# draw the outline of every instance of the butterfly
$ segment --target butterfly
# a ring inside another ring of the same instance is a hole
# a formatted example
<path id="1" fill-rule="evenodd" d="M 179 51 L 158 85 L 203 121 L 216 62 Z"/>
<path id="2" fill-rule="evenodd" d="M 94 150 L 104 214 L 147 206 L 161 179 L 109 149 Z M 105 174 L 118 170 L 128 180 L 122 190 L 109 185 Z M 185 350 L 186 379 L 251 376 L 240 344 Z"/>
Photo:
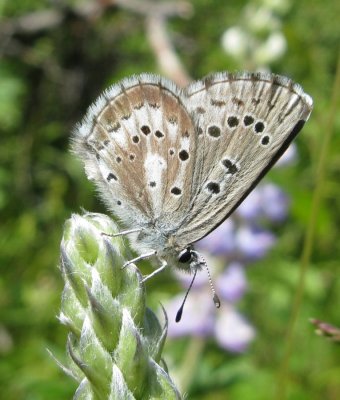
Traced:
<path id="1" fill-rule="evenodd" d="M 285 77 L 267 73 L 231 73 L 223 72 L 213 74 L 180 89 L 172 82 L 154 74 L 141 74 L 124 79 L 106 90 L 89 109 L 84 119 L 73 132 L 72 141 L 73 152 L 84 162 L 87 177 L 94 181 L 104 201 L 126 230 L 121 234 L 128 234 L 133 248 L 140 255 L 128 263 L 149 257 L 156 257 L 161 265 L 144 279 L 149 278 L 169 266 L 194 273 L 206 264 L 203 256 L 195 250 L 193 244 L 208 234 L 228 218 L 284 152 L 309 118 L 313 105 L 311 97 L 305 93 L 301 87 Z"/>

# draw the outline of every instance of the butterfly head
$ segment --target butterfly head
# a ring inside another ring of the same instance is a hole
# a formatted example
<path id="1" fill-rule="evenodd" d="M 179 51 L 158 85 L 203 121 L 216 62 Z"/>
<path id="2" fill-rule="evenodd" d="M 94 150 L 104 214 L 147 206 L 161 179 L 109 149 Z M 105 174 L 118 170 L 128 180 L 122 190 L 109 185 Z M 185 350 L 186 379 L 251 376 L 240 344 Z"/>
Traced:
<path id="1" fill-rule="evenodd" d="M 184 249 L 178 253 L 177 260 L 177 264 L 176 266 L 180 269 L 190 273 L 194 273 L 194 272 L 202 269 L 202 267 L 206 265 L 206 262 L 204 258 L 196 251 L 190 246 L 189 246 Z"/>

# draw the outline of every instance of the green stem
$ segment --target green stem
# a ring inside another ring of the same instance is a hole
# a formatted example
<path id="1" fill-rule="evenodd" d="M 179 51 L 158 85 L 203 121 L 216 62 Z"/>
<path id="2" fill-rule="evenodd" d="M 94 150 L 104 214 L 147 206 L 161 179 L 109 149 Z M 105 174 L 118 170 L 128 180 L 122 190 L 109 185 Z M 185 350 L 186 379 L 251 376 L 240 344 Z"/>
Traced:
<path id="1" fill-rule="evenodd" d="M 183 394 L 188 391 L 190 387 L 192 381 L 195 375 L 196 369 L 202 353 L 205 346 L 205 342 L 206 342 L 205 338 L 197 337 L 193 337 L 190 341 L 185 354 L 183 358 L 184 362 L 183 362 L 178 374 L 180 378 L 180 387 Z"/>

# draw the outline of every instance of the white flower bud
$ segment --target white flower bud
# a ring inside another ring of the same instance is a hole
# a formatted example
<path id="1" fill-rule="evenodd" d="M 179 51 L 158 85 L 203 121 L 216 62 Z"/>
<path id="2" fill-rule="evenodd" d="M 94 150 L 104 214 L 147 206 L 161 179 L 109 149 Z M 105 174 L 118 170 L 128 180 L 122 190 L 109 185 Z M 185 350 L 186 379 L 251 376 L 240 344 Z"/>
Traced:
<path id="1" fill-rule="evenodd" d="M 241 27 L 237 26 L 233 26 L 225 31 L 221 38 L 221 42 L 222 46 L 227 53 L 238 59 L 244 58 L 248 51 L 248 48 L 252 40 L 252 39 Z"/>
<path id="2" fill-rule="evenodd" d="M 256 49 L 254 57 L 257 64 L 261 65 L 271 63 L 277 60 L 283 55 L 286 50 L 287 46 L 286 40 L 284 36 L 281 32 L 275 32 L 270 35 L 264 43 Z"/>

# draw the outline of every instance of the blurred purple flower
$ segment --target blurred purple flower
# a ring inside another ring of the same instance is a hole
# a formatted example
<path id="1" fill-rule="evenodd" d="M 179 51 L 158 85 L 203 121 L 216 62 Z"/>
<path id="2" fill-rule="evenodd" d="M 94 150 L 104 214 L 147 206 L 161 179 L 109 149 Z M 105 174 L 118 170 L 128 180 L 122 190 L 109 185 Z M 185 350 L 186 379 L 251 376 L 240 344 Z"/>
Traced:
<path id="1" fill-rule="evenodd" d="M 244 201 L 238 208 L 235 214 L 245 219 L 251 221 L 258 220 L 262 218 L 267 218 L 273 221 L 281 221 L 286 218 L 288 209 L 289 201 L 287 196 L 278 186 L 271 183 L 267 183 L 257 187 Z"/>
<path id="2" fill-rule="evenodd" d="M 234 352 L 239 352 L 244 351 L 249 343 L 253 338 L 255 334 L 254 328 L 238 313 L 232 304 L 225 301 L 223 294 L 221 297 L 221 308 L 217 311 L 213 303 L 211 292 L 207 286 L 199 290 L 192 289 L 186 301 L 182 318 L 180 323 L 176 323 L 175 319 L 177 312 L 181 305 L 183 300 L 183 295 L 179 295 L 175 297 L 166 304 L 166 308 L 169 319 L 168 332 L 168 337 L 173 338 L 184 336 L 190 336 L 207 337 L 214 336 L 222 348 Z"/>
<path id="3" fill-rule="evenodd" d="M 169 318 L 168 335 L 170 337 L 176 337 L 189 335 L 198 336 L 209 336 L 213 334 L 213 330 L 215 319 L 215 307 L 212 301 L 212 294 L 206 289 L 202 289 L 201 291 L 197 290 L 191 290 L 184 307 L 184 312 L 180 323 L 176 323 L 175 320 L 176 315 L 183 301 L 183 294 L 174 297 L 166 306 L 167 313 Z"/>
<path id="4" fill-rule="evenodd" d="M 243 295 L 247 288 L 247 283 L 243 265 L 237 262 L 232 262 L 222 274 L 218 278 L 216 283 L 216 287 L 219 297 L 224 300 L 233 303 L 239 300 Z"/>
<path id="5" fill-rule="evenodd" d="M 233 219 L 228 219 L 206 237 L 198 242 L 197 246 L 200 250 L 207 251 L 212 255 L 222 255 L 231 254 L 235 249 L 235 224 Z"/>
<path id="6" fill-rule="evenodd" d="M 269 183 L 261 187 L 263 199 L 263 214 L 269 219 L 273 221 L 283 221 L 287 216 L 289 204 L 289 200 L 287 195 L 277 186 L 273 184 Z"/>
<path id="7" fill-rule="evenodd" d="M 243 225 L 237 230 L 236 235 L 236 241 L 238 250 L 242 254 L 244 259 L 249 260 L 257 260 L 264 257 L 270 248 L 274 245 L 275 241 L 275 236 L 271 232 L 263 230 L 259 228 L 247 225 Z"/>
<path id="8" fill-rule="evenodd" d="M 296 161 L 297 157 L 297 151 L 296 144 L 294 143 L 292 143 L 287 149 L 284 153 L 275 164 L 275 167 L 281 167 L 293 164 Z"/>
<path id="9" fill-rule="evenodd" d="M 215 328 L 215 336 L 217 340 L 221 347 L 230 351 L 235 352 L 244 352 L 249 344 L 255 337 L 255 330 L 247 321 L 244 317 L 237 312 L 235 308 L 229 306 L 229 309 L 223 312 L 222 311 L 216 321 Z"/>
<path id="10" fill-rule="evenodd" d="M 262 206 L 262 202 L 263 200 L 261 191 L 259 187 L 256 187 L 240 205 L 237 209 L 235 213 L 236 215 L 241 217 L 247 220 L 251 221 L 259 218 L 259 214 L 261 214 Z"/>

